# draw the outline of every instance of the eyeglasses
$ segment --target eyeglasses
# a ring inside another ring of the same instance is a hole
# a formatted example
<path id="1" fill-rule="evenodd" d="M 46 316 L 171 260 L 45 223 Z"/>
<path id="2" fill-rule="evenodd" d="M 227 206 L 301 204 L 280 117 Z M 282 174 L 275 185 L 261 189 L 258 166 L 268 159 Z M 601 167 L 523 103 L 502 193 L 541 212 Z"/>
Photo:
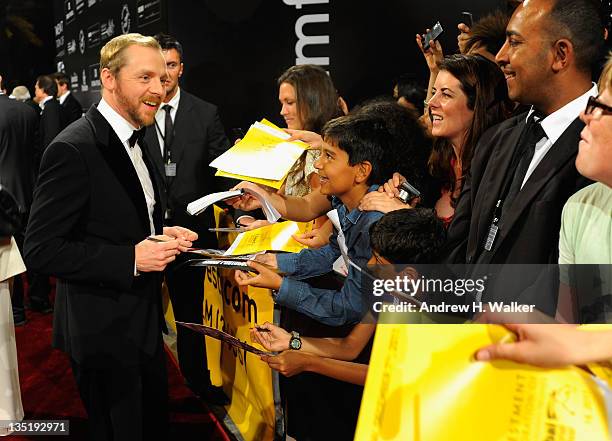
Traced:
<path id="1" fill-rule="evenodd" d="M 598 97 L 590 96 L 585 111 L 585 115 L 592 115 L 595 117 L 600 117 L 604 115 L 608 115 L 612 114 L 612 107 L 608 106 L 597 99 Z M 596 109 L 602 110 L 597 114 L 595 113 Z"/>

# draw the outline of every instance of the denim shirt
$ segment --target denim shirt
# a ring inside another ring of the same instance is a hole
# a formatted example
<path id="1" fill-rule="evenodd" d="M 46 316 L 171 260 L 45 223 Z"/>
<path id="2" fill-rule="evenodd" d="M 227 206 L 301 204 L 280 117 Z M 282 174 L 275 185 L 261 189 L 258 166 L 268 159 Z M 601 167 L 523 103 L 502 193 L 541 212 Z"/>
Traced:
<path id="1" fill-rule="evenodd" d="M 328 245 L 318 249 L 306 249 L 296 254 L 285 254 L 277 255 L 278 268 L 289 277 L 284 277 L 280 288 L 274 300 L 278 304 L 291 308 L 327 325 L 337 326 L 360 321 L 365 313 L 363 305 L 361 289 L 361 273 L 351 265 L 348 265 L 348 275 L 341 290 L 315 288 L 300 280 L 331 272 L 333 263 L 342 255 L 337 240 L 338 233 L 335 229 Z M 359 267 L 365 267 L 372 254 L 370 245 L 369 230 L 370 226 L 382 217 L 383 213 L 375 211 L 362 212 L 357 207 L 349 212 L 346 206 L 335 195 L 331 201 L 333 209 L 337 209 L 340 222 L 346 241 L 349 259 Z M 373 185 L 367 190 L 369 192 L 378 190 L 378 185 Z"/>

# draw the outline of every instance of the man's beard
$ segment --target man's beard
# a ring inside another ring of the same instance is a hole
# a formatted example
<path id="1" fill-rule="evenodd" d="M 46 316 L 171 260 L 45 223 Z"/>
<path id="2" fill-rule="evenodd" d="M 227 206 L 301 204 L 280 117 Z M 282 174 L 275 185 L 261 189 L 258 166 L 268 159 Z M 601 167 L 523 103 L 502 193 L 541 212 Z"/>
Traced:
<path id="1" fill-rule="evenodd" d="M 142 127 L 151 125 L 154 120 L 155 114 L 153 113 L 150 118 L 147 119 L 147 116 L 144 112 L 140 113 L 139 112 L 140 99 L 135 105 L 129 101 L 129 99 L 124 95 L 122 91 L 121 86 L 117 85 L 117 100 L 119 104 L 125 111 L 129 116 L 132 121 L 136 123 L 138 127 Z"/>

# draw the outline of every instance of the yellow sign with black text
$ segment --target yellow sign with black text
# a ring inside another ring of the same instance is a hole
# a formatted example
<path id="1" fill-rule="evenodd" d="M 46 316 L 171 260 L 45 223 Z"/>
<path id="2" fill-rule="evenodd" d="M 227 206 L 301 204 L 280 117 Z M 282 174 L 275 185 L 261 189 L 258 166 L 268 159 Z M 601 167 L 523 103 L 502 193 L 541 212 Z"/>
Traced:
<path id="1" fill-rule="evenodd" d="M 473 357 L 476 350 L 489 344 L 513 339 L 515 335 L 499 325 L 448 325 L 433 324 L 429 325 L 378 325 L 356 433 L 355 441 L 401 440 L 430 441 L 609 441 L 609 437 L 604 390 L 591 375 L 579 368 L 543 369 L 506 361 L 476 362 Z"/>

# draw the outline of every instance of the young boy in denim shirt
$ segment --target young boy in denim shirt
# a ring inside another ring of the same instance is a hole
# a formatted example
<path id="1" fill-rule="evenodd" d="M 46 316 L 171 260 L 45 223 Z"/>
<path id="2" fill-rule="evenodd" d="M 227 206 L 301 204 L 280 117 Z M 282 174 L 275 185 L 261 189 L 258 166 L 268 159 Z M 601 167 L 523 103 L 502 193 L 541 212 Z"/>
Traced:
<path id="1" fill-rule="evenodd" d="M 348 275 L 341 290 L 316 288 L 301 280 L 330 272 L 336 259 L 343 255 L 338 239 L 339 232 L 335 229 L 329 244 L 319 249 L 306 249 L 297 254 L 266 254 L 258 256 L 257 260 L 277 268 L 284 273 L 284 277 L 252 260 L 248 265 L 260 273 L 254 276 L 244 272 L 236 271 L 236 279 L 239 284 L 268 288 L 276 291 L 274 298 L 275 302 L 307 315 L 325 324 L 335 326 L 358 322 L 365 312 L 361 292 L 361 274 L 356 267 L 364 267 L 372 255 L 369 237 L 369 227 L 384 215 L 377 211 L 362 212 L 357 208 L 362 198 L 369 192 L 378 190 L 375 183 L 382 182 L 397 168 L 398 157 L 393 158 L 391 152 L 398 152 L 397 144 L 402 141 L 395 138 L 381 118 L 366 114 L 356 114 L 338 118 L 329 122 L 323 129 L 324 141 L 319 159 L 315 163 L 321 182 L 321 192 L 330 198 L 332 206 L 336 210 L 345 240 Z"/>

